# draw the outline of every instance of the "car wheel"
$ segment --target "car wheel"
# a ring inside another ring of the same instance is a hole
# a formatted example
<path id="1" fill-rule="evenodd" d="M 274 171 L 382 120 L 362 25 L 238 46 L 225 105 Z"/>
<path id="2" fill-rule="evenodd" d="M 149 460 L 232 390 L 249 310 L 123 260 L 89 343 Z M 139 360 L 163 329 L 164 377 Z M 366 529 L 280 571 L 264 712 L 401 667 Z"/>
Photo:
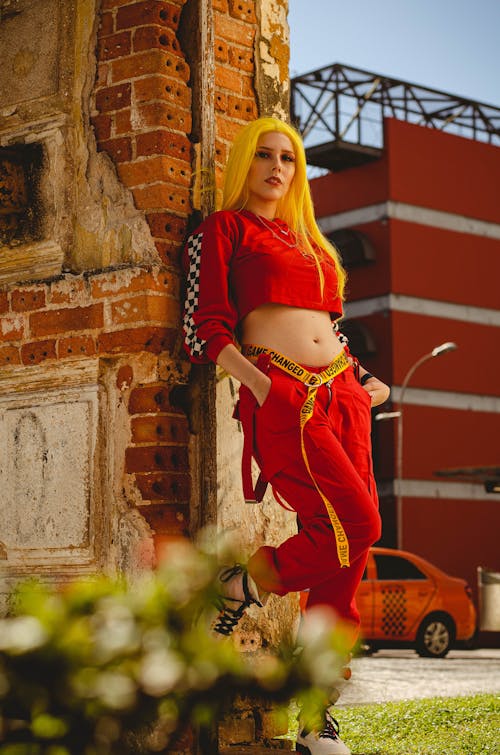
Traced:
<path id="1" fill-rule="evenodd" d="M 443 658 L 450 650 L 454 641 L 455 630 L 453 621 L 450 616 L 443 614 L 431 614 L 423 620 L 419 628 L 416 639 L 416 650 L 419 656 L 423 657 L 438 658 Z"/>

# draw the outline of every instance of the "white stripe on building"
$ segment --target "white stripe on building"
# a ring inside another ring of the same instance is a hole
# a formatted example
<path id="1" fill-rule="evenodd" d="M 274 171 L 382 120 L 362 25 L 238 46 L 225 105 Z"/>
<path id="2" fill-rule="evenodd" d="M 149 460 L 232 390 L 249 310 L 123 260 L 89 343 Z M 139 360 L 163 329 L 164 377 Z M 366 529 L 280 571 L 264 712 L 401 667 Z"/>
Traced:
<path id="1" fill-rule="evenodd" d="M 426 389 L 407 387 L 404 396 L 404 405 L 409 404 L 459 410 L 483 412 L 488 413 L 500 413 L 500 397 L 456 392 Z M 400 401 L 401 386 L 391 386 L 391 401 L 396 404 Z"/>
<path id="2" fill-rule="evenodd" d="M 500 240 L 500 224 L 476 219 L 458 214 L 446 212 L 390 200 L 384 202 L 319 218 L 318 222 L 323 232 L 327 234 L 334 231 L 377 221 L 389 219 L 394 219 L 461 233 L 465 233 Z"/>
<path id="3" fill-rule="evenodd" d="M 498 327 L 500 326 L 500 310 L 451 303 L 397 294 L 389 294 L 381 296 L 368 298 L 356 301 L 348 302 L 344 306 L 346 318 L 367 316 L 372 314 L 389 310 L 421 315 Z"/>
<path id="4" fill-rule="evenodd" d="M 475 484 L 467 482 L 446 482 L 403 479 L 401 483 L 401 496 L 407 498 L 426 498 L 438 500 L 441 499 L 449 499 L 477 501 L 484 500 L 493 501 L 500 500 L 500 493 L 487 493 L 483 484 Z M 390 495 L 395 495 L 395 483 L 390 482 L 377 485 L 379 497 L 386 497 Z"/>

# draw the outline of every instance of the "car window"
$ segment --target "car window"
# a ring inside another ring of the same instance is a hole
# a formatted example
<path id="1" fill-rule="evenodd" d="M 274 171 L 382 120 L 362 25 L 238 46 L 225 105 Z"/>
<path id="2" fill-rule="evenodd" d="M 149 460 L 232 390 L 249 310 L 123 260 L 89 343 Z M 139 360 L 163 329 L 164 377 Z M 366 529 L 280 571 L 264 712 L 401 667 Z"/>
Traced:
<path id="1" fill-rule="evenodd" d="M 425 574 L 418 569 L 412 562 L 400 556 L 384 555 L 375 555 L 375 559 L 377 570 L 377 575 L 379 580 L 423 580 L 427 578 Z"/>

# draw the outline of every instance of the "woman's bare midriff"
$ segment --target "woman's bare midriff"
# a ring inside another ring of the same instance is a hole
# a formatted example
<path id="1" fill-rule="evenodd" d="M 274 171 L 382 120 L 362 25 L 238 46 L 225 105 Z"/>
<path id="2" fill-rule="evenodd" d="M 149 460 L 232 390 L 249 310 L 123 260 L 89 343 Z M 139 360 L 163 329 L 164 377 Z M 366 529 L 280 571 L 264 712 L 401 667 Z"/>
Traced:
<path id="1" fill-rule="evenodd" d="M 329 312 L 298 308 L 277 304 L 267 304 L 259 307 L 244 318 L 241 327 L 241 345 L 250 344 L 264 346 L 277 351 L 301 364 L 312 366 L 326 366 L 344 349 L 333 331 Z"/>

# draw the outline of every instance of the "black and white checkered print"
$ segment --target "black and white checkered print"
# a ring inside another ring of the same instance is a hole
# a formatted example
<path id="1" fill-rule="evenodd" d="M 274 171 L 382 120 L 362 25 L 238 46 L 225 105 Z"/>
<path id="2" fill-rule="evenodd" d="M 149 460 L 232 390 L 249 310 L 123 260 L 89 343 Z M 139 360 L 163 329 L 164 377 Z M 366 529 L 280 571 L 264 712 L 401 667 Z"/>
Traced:
<path id="1" fill-rule="evenodd" d="M 201 233 L 191 235 L 188 240 L 187 245 L 189 260 L 189 270 L 187 278 L 187 287 L 183 325 L 185 336 L 185 342 L 192 356 L 202 356 L 206 342 L 197 336 L 197 331 L 193 316 L 198 307 L 199 299 L 199 284 L 200 274 L 202 241 L 203 233 Z"/>
<path id="2" fill-rule="evenodd" d="M 345 334 L 341 332 L 340 327 L 338 321 L 334 321 L 336 322 L 333 322 L 333 330 L 341 344 L 345 347 L 349 343 L 349 339 L 348 338 Z"/>

